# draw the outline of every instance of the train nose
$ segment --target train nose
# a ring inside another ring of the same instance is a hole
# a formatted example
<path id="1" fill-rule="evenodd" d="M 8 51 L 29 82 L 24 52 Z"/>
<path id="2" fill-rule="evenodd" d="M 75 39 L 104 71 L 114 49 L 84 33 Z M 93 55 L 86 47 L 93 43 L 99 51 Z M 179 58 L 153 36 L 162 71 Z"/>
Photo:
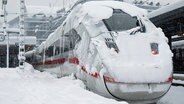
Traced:
<path id="1" fill-rule="evenodd" d="M 172 81 L 168 81 L 161 83 L 130 83 L 120 82 L 116 82 L 115 79 L 114 79 L 110 77 L 106 75 L 103 76 L 104 79 L 104 83 L 107 91 L 108 91 L 109 95 L 118 100 L 124 100 L 130 102 L 143 102 L 148 103 L 157 102 L 161 97 L 167 93 L 171 85 Z"/>

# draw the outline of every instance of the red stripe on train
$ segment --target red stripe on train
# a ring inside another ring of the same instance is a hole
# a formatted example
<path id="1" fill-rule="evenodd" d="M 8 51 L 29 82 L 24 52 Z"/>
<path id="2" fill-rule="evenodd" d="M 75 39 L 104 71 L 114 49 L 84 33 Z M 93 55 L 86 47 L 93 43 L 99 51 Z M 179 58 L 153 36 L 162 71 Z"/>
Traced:
<path id="1" fill-rule="evenodd" d="M 38 65 L 47 65 L 60 64 L 64 64 L 67 60 L 64 58 L 60 58 L 62 59 L 48 60 L 44 61 L 46 62 L 40 62 L 32 64 L 37 66 Z M 87 72 L 86 68 L 83 66 L 81 66 L 80 69 L 84 72 L 95 78 L 98 78 L 100 76 L 98 72 L 91 73 Z M 76 57 L 72 58 L 70 58 L 68 59 L 69 63 L 79 65 L 79 59 Z"/>
<path id="2" fill-rule="evenodd" d="M 69 58 L 69 63 L 77 64 L 78 66 L 79 62 L 79 61 L 77 57 L 73 57 L 75 58 Z"/>
<path id="3" fill-rule="evenodd" d="M 60 64 L 64 64 L 67 60 L 64 58 L 59 58 L 61 59 L 47 60 L 44 62 L 33 63 L 33 65 L 47 65 Z M 69 63 L 77 64 L 78 66 L 79 62 L 78 58 L 74 57 L 74 58 L 67 59 L 69 60 Z"/>

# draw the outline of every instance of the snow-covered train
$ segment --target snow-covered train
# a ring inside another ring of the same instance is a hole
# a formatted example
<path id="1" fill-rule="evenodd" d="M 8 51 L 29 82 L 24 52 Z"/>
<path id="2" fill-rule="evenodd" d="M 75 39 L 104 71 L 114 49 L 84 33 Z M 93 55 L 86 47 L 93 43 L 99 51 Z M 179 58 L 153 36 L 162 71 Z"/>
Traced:
<path id="1" fill-rule="evenodd" d="M 167 42 L 168 41 L 161 29 L 155 27 L 148 19 L 144 10 L 129 4 L 123 2 L 113 1 L 88 1 L 90 2 L 80 3 L 75 6 L 59 28 L 49 36 L 47 40 L 34 50 L 26 53 L 27 60 L 38 70 L 51 72 L 61 76 L 69 75 L 73 73 L 76 77 L 82 80 L 90 90 L 103 96 L 120 100 L 125 100 L 129 102 L 154 103 L 167 93 L 172 83 L 172 53 Z"/>

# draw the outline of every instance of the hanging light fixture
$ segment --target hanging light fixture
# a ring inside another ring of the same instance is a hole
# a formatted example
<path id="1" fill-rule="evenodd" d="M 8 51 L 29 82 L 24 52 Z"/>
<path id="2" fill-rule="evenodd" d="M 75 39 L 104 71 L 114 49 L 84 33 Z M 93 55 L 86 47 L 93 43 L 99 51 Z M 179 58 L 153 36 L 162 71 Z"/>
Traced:
<path id="1" fill-rule="evenodd" d="M 2 4 L 5 5 L 7 5 L 7 0 L 2 0 Z"/>

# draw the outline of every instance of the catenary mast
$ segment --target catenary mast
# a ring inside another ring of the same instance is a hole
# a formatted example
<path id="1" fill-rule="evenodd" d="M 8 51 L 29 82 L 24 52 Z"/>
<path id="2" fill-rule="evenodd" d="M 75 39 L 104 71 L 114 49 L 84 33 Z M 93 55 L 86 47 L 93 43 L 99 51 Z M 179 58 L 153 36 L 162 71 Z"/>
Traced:
<path id="1" fill-rule="evenodd" d="M 24 67 L 25 61 L 25 39 L 24 35 L 25 35 L 24 27 L 24 23 L 25 9 L 25 1 L 24 0 L 20 0 L 20 9 L 19 24 L 20 31 L 19 34 L 19 67 L 20 69 L 24 69 L 25 65 Z"/>
<path id="2" fill-rule="evenodd" d="M 7 50 L 6 59 L 7 63 L 6 61 L 7 68 L 9 68 L 9 34 L 7 34 L 7 11 L 6 10 L 7 0 L 2 0 L 2 4 L 3 14 L 2 16 L 4 17 L 3 26 L 3 33 L 5 38 L 6 36 L 7 44 Z"/>

